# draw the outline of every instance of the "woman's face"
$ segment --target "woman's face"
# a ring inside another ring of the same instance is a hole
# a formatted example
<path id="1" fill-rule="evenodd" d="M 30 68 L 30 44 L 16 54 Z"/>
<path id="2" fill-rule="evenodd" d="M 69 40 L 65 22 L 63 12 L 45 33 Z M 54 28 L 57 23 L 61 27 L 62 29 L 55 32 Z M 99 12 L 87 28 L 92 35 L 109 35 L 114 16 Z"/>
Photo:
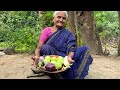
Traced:
<path id="1" fill-rule="evenodd" d="M 58 27 L 64 27 L 65 26 L 66 18 L 66 14 L 65 13 L 61 11 L 62 12 L 57 13 L 53 20 L 55 26 Z"/>

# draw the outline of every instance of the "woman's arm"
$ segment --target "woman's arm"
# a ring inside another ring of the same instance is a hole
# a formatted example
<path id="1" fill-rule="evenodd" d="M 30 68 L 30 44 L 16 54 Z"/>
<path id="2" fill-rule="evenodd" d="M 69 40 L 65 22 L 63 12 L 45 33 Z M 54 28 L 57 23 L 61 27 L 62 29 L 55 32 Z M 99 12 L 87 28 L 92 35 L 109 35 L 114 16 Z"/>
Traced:
<path id="1" fill-rule="evenodd" d="M 40 41 L 39 41 L 38 45 L 35 51 L 35 55 L 36 57 L 40 57 L 40 50 L 42 46 L 44 43 Z"/>
<path id="2" fill-rule="evenodd" d="M 34 63 L 33 63 L 35 67 L 38 67 L 38 62 L 40 55 L 40 50 L 42 46 L 44 43 L 39 40 L 38 46 L 37 47 L 35 51 L 35 55 L 34 59 L 35 57 Z"/>
<path id="3" fill-rule="evenodd" d="M 37 59 L 38 58 L 40 57 L 40 50 L 42 46 L 47 39 L 48 38 L 48 34 L 47 33 L 49 32 L 49 28 L 48 27 L 43 30 L 39 40 L 39 42 L 35 51 L 35 55 Z"/>
<path id="4" fill-rule="evenodd" d="M 73 63 L 75 61 L 73 60 L 72 59 L 74 55 L 74 52 L 69 52 L 68 57 L 68 61 L 69 63 Z"/>
<path id="5" fill-rule="evenodd" d="M 36 68 L 38 66 L 38 62 L 40 55 L 40 50 L 45 41 L 48 39 L 48 32 L 50 31 L 48 27 L 43 30 L 38 43 L 37 47 L 35 51 L 35 56 L 34 57 L 35 59 L 34 64 Z"/>
<path id="6" fill-rule="evenodd" d="M 75 38 L 71 32 L 68 38 L 67 45 L 68 60 L 71 64 L 72 63 L 75 61 L 73 60 L 72 59 L 74 55 L 75 50 L 76 52 L 76 43 Z"/>

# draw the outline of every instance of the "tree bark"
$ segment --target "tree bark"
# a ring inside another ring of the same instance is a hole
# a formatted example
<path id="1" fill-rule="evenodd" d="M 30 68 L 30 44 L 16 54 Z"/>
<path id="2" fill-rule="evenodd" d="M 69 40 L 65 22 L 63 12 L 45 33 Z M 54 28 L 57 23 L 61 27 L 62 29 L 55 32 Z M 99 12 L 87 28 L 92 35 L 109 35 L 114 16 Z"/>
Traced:
<path id="1" fill-rule="evenodd" d="M 82 42 L 84 46 L 85 45 L 89 47 L 90 53 L 95 54 L 97 53 L 97 48 L 95 36 L 94 26 L 93 22 L 94 24 L 93 20 L 94 22 L 93 16 L 93 12 L 91 11 L 79 11 L 79 19 L 78 17 L 79 21 L 78 22 L 79 26 L 78 27 L 82 38 Z"/>
<path id="2" fill-rule="evenodd" d="M 69 28 L 68 26 L 69 30 L 70 31 L 73 33 L 74 33 L 74 26 L 75 28 L 74 21 L 74 11 L 68 11 L 68 24 Z"/>
<path id="3" fill-rule="evenodd" d="M 77 46 L 81 46 L 82 45 L 80 33 L 78 29 L 78 18 L 77 11 L 68 11 L 68 17 L 69 15 L 68 19 L 69 31 L 71 31 L 74 35 L 76 39 Z"/>
<path id="4" fill-rule="evenodd" d="M 82 44 L 82 42 L 80 34 L 78 27 L 78 13 L 77 12 L 79 11 L 74 11 L 74 15 L 75 27 L 75 34 L 77 39 L 76 40 L 77 46 L 81 46 Z"/>
<path id="5" fill-rule="evenodd" d="M 118 56 L 120 56 L 120 29 L 119 31 L 119 37 L 118 41 L 119 39 L 118 44 Z M 120 28 L 120 11 L 118 11 L 118 15 L 119 25 L 119 30 Z"/>
<path id="6" fill-rule="evenodd" d="M 96 27 L 95 21 L 93 21 L 94 26 L 93 24 L 94 28 L 96 41 L 96 46 L 97 44 L 96 48 L 97 50 L 96 54 L 99 55 L 103 55 L 103 50 L 100 38 L 98 29 Z"/>

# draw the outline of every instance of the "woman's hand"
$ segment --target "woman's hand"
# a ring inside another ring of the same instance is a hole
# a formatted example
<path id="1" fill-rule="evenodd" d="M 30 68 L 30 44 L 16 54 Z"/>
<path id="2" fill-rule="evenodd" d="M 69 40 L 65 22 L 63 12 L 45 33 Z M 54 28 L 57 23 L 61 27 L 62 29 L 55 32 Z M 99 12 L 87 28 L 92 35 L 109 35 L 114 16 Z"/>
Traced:
<path id="1" fill-rule="evenodd" d="M 69 63 L 73 63 L 75 61 L 73 60 L 72 59 L 73 55 L 74 57 L 74 52 L 70 52 L 68 55 L 68 61 Z"/>
<path id="2" fill-rule="evenodd" d="M 74 60 L 72 60 L 72 59 L 69 55 L 68 58 L 67 57 L 69 64 L 70 62 L 70 64 L 74 62 Z"/>
<path id="3" fill-rule="evenodd" d="M 39 56 L 34 56 L 35 60 L 38 60 L 39 58 Z"/>
<path id="4" fill-rule="evenodd" d="M 32 56 L 34 68 L 35 66 L 37 68 L 38 67 L 38 63 L 39 57 L 38 56 L 34 56 L 33 58 Z"/>

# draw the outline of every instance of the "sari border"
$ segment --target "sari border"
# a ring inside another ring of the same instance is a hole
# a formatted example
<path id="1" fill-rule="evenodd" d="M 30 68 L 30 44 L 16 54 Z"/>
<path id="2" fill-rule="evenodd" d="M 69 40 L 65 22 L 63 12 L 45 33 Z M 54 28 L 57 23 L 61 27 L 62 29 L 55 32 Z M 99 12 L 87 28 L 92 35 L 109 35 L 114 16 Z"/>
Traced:
<path id="1" fill-rule="evenodd" d="M 49 38 L 48 41 L 45 43 L 48 44 L 59 33 L 59 30 L 58 30 L 57 31 L 53 33 L 54 35 Z M 61 29 L 63 31 L 65 28 Z M 55 33 L 55 34 L 54 33 Z"/>
<path id="2" fill-rule="evenodd" d="M 46 43 L 46 44 L 50 42 L 58 33 L 57 31 Z"/>
<path id="3" fill-rule="evenodd" d="M 84 57 L 84 58 L 79 66 L 78 71 L 77 69 L 78 76 L 74 79 L 80 79 L 80 76 L 84 68 L 86 63 L 87 63 L 89 55 L 89 51 L 88 49 Z"/>

